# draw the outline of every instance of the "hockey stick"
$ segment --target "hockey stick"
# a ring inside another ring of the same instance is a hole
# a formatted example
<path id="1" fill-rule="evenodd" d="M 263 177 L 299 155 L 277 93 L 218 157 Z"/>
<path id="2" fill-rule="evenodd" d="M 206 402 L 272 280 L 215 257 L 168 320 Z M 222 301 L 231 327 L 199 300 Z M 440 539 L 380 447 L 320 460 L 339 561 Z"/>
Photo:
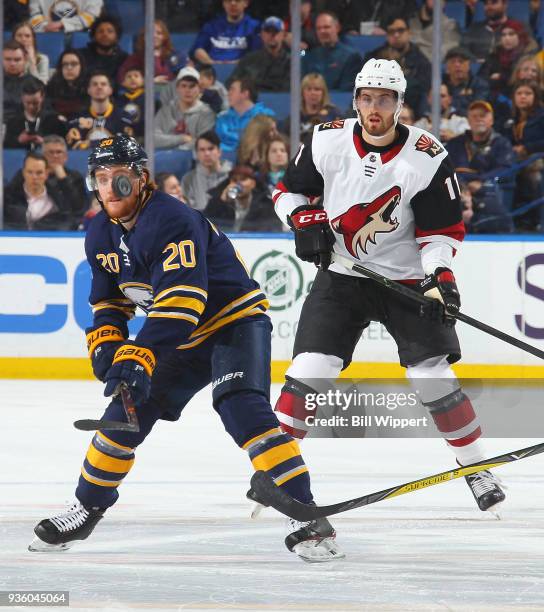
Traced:
<path id="1" fill-rule="evenodd" d="M 411 299 L 423 305 L 427 305 L 435 300 L 419 293 L 397 281 L 389 279 L 337 253 L 332 253 L 332 261 L 338 263 L 348 269 L 363 275 L 377 282 L 381 285 L 395 292 Z M 453 313 L 448 313 L 450 316 L 471 326 L 540 358 L 544 360 L 544 351 L 543 351 L 512 336 L 488 325 L 461 312 Z"/>
<path id="2" fill-rule="evenodd" d="M 127 417 L 127 422 L 104 420 L 82 419 L 74 422 L 74 427 L 79 430 L 86 431 L 104 430 L 121 431 L 138 432 L 140 431 L 138 418 L 136 413 L 136 409 L 126 383 L 120 384 L 120 392 L 124 409 Z"/>
<path id="3" fill-rule="evenodd" d="M 526 448 L 501 455 L 479 462 L 446 471 L 367 495 L 327 506 L 318 506 L 299 502 L 282 489 L 276 485 L 270 476 L 262 470 L 255 472 L 251 480 L 251 488 L 255 493 L 255 497 L 261 504 L 272 506 L 278 511 L 298 521 L 305 522 L 340 513 L 436 485 L 484 470 L 493 468 L 544 452 L 544 442 Z"/>

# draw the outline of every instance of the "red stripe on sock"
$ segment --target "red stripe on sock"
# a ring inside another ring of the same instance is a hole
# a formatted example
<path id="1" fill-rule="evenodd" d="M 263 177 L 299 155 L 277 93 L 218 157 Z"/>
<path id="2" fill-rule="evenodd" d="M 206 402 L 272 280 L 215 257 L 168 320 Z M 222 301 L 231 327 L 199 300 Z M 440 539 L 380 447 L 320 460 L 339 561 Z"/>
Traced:
<path id="1" fill-rule="evenodd" d="M 454 447 L 462 447 L 466 446 L 475 441 L 480 437 L 482 433 L 479 425 L 472 433 L 462 438 L 454 440 L 447 440 L 448 444 Z"/>
<path id="2" fill-rule="evenodd" d="M 458 430 L 470 424 L 476 417 L 473 407 L 469 399 L 465 398 L 463 401 L 446 412 L 436 413 L 432 415 L 435 423 L 438 429 L 441 433 L 446 433 Z"/>
<path id="3" fill-rule="evenodd" d="M 306 408 L 305 399 L 288 391 L 282 391 L 275 406 L 275 411 L 282 413 L 294 418 L 304 421 L 307 416 L 315 415 L 316 409 L 310 410 Z"/>

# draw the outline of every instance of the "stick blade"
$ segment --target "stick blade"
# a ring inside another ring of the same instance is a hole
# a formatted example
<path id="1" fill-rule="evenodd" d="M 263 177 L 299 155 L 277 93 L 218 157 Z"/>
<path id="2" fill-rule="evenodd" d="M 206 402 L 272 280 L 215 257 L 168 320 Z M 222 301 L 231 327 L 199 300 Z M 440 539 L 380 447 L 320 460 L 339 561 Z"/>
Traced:
<path id="1" fill-rule="evenodd" d="M 73 424 L 76 429 L 83 431 L 94 431 L 101 430 L 120 431 L 139 432 L 139 426 L 133 424 L 115 421 L 88 419 L 82 419 L 74 422 Z"/>

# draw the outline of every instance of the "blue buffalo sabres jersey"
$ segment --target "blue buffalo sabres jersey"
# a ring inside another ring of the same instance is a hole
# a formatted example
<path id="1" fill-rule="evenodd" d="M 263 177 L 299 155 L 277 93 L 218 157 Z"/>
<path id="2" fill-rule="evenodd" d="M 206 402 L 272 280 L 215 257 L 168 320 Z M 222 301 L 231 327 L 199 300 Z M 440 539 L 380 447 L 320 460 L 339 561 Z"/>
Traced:
<path id="1" fill-rule="evenodd" d="M 90 300 L 94 315 L 94 326 L 115 325 L 128 337 L 127 321 L 134 316 L 136 305 L 145 311 L 148 317 L 135 340 L 138 345 L 149 347 L 158 354 L 166 349 L 187 349 L 197 346 L 226 325 L 242 318 L 261 314 L 267 310 L 268 303 L 258 284 L 250 278 L 242 261 L 227 237 L 217 229 L 199 212 L 160 191 L 154 191 L 144 206 L 134 227 L 127 232 L 103 212 L 99 213 L 90 224 L 85 243 L 86 255 L 92 270 L 92 286 Z"/>

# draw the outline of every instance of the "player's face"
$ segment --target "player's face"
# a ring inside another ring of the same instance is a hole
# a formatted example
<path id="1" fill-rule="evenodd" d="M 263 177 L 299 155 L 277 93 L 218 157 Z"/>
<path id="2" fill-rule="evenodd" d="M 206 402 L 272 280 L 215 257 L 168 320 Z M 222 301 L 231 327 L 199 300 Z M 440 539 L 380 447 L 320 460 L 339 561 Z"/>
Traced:
<path id="1" fill-rule="evenodd" d="M 136 207 L 140 190 L 142 185 L 139 185 L 141 179 L 131 170 L 124 166 L 110 166 L 112 167 L 98 168 L 95 172 L 95 185 L 105 209 L 109 217 L 122 220 L 130 217 Z M 121 198 L 113 192 L 112 183 L 114 177 L 122 175 L 125 176 L 132 182 L 132 193 L 127 197 Z"/>
<path id="2" fill-rule="evenodd" d="M 394 123 L 394 115 L 397 105 L 397 99 L 394 92 L 377 88 L 365 88 L 360 90 L 357 99 L 357 106 L 361 116 L 363 126 L 366 132 L 371 136 L 381 136 L 387 133 L 391 128 Z"/>

